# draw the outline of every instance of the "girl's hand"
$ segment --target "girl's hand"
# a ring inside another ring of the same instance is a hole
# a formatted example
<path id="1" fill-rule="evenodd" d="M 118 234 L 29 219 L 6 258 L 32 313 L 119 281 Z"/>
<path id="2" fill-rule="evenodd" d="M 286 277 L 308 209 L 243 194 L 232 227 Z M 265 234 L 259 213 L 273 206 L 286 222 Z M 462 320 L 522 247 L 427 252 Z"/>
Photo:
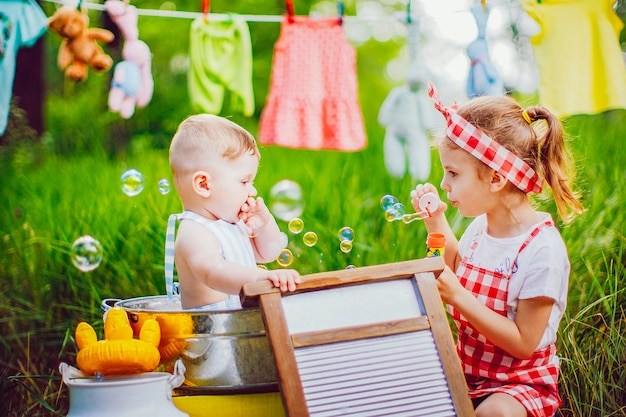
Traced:
<path id="1" fill-rule="evenodd" d="M 419 201 L 421 197 L 428 193 L 432 193 L 438 196 L 438 192 L 435 186 L 429 183 L 423 184 L 418 184 L 415 189 L 410 192 L 411 202 L 413 207 L 416 212 L 421 212 L 423 211 L 419 204 Z M 442 213 L 447 209 L 447 205 L 440 201 L 438 206 L 434 207 L 429 210 L 429 218 L 437 214 Z"/>
<path id="2" fill-rule="evenodd" d="M 255 198 L 249 197 L 247 201 L 242 206 L 239 215 L 240 219 L 242 219 L 247 228 L 253 231 L 261 228 L 271 221 L 272 216 L 262 197 Z"/>
<path id="3" fill-rule="evenodd" d="M 300 283 L 300 277 L 299 273 L 295 270 L 291 269 L 279 269 L 275 270 L 268 270 L 267 273 L 266 279 L 270 280 L 276 288 L 280 288 L 281 291 L 294 291 L 296 288 L 296 284 Z"/>
<path id="4" fill-rule="evenodd" d="M 437 286 L 443 302 L 455 306 L 458 299 L 468 291 L 462 286 L 455 273 L 446 265 L 445 268 L 437 279 Z"/>

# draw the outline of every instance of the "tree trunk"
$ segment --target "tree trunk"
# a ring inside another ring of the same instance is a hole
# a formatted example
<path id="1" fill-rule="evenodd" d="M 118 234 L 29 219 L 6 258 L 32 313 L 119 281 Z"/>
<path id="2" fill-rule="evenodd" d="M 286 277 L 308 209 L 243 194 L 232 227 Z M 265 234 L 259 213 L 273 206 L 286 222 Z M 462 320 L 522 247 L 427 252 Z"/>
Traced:
<path id="1" fill-rule="evenodd" d="M 30 125 L 40 137 L 44 129 L 43 111 L 45 90 L 44 73 L 44 49 L 45 37 L 41 36 L 38 40 L 31 48 L 21 48 L 18 52 L 16 64 L 16 71 L 13 89 L 13 96 L 18 98 L 17 105 L 25 111 Z"/>

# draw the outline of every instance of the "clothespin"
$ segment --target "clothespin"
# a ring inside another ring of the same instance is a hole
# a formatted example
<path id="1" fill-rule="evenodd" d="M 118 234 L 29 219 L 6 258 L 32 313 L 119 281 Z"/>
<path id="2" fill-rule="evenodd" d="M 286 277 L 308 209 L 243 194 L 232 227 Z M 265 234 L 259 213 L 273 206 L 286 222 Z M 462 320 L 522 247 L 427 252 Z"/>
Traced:
<path id="1" fill-rule="evenodd" d="M 203 19 L 205 23 L 208 21 L 208 16 L 210 9 L 210 1 L 208 0 L 202 0 L 202 4 L 201 9 L 203 15 Z"/>
<path id="2" fill-rule="evenodd" d="M 78 11 L 82 11 L 82 0 L 79 0 L 77 4 L 77 9 Z"/>
<path id="3" fill-rule="evenodd" d="M 407 24 L 411 24 L 411 8 L 412 0 L 408 0 L 407 5 L 407 13 L 406 11 L 407 16 L 406 21 L 407 19 Z"/>
<path id="4" fill-rule="evenodd" d="M 343 24 L 343 20 L 344 14 L 345 9 L 343 1 L 338 1 L 337 4 L 339 20 L 339 24 L 341 25 Z"/>
<path id="5" fill-rule="evenodd" d="M 286 0 L 286 6 L 288 18 L 289 23 L 293 22 L 295 13 L 294 12 L 294 5 L 293 0 Z"/>
<path id="6" fill-rule="evenodd" d="M 481 3 L 483 7 L 484 12 L 486 13 L 487 11 L 487 4 L 486 0 L 481 0 Z"/>

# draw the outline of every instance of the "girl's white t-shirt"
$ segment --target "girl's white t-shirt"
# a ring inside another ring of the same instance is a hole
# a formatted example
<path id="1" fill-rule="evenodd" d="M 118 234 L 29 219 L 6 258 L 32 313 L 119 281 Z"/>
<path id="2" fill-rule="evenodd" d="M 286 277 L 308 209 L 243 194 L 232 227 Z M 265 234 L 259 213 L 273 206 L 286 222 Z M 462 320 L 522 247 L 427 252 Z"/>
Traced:
<path id="1" fill-rule="evenodd" d="M 461 257 L 470 256 L 470 245 L 478 238 L 478 245 L 468 261 L 472 265 L 499 272 L 507 276 L 511 275 L 508 292 L 508 304 L 507 317 L 513 321 L 517 312 L 518 300 L 540 297 L 548 297 L 554 300 L 552 310 L 547 327 L 537 348 L 542 349 L 555 342 L 558 326 L 566 308 L 570 268 L 570 264 L 565 244 L 558 230 L 553 226 L 545 226 L 541 230 L 518 256 L 519 249 L 536 225 L 532 227 L 524 234 L 509 238 L 494 238 L 486 233 L 486 216 L 482 215 L 475 218 L 463 234 L 459 242 L 459 253 Z M 546 221 L 552 219 L 549 213 L 540 213 Z"/>

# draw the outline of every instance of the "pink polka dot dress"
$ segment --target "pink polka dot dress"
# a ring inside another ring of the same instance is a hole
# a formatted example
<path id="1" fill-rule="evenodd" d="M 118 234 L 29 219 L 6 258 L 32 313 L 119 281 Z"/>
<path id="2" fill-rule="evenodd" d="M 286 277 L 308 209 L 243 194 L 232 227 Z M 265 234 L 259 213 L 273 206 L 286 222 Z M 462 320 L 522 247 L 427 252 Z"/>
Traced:
<path id="1" fill-rule="evenodd" d="M 284 19 L 281 25 L 281 33 L 275 46 L 269 94 L 260 121 L 258 140 L 263 144 L 299 148 L 355 151 L 366 147 L 366 138 L 362 114 L 358 100 L 358 89 L 356 71 L 356 51 L 346 38 L 337 18 L 312 20 L 307 17 L 293 16 Z"/>

